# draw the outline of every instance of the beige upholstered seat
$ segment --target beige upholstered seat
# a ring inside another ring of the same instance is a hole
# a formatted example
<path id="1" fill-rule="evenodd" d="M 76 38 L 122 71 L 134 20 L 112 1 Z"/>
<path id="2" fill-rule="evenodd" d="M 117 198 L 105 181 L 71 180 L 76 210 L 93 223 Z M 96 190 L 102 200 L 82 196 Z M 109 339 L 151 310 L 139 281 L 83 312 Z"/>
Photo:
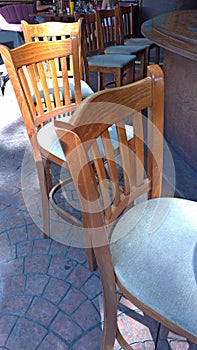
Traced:
<path id="1" fill-rule="evenodd" d="M 111 238 L 112 243 L 111 248 L 112 257 L 115 273 L 119 281 L 134 299 L 138 300 L 163 318 L 169 320 L 195 337 L 197 334 L 197 319 L 196 315 L 197 305 L 197 254 L 196 250 L 197 238 L 197 221 L 195 217 L 195 213 L 197 209 L 197 204 L 191 201 L 181 199 L 163 198 L 158 199 L 154 199 L 139 205 L 129 210 L 118 223 Z M 132 259 L 129 258 L 132 253 Z"/>

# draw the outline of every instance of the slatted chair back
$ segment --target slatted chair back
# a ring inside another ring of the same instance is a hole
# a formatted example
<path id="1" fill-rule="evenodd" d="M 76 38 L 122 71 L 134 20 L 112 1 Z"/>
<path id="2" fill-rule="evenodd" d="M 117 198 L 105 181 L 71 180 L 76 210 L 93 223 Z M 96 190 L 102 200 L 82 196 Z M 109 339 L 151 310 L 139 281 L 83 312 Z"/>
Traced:
<path id="1" fill-rule="evenodd" d="M 27 129 L 29 137 L 31 137 L 33 130 L 52 118 L 56 116 L 73 110 L 81 101 L 81 94 L 79 70 L 78 51 L 78 38 L 74 37 L 69 39 L 53 42 L 32 42 L 11 50 L 2 45 L 0 46 L 1 54 L 14 89 Z M 76 101 L 73 103 L 71 99 L 69 86 L 67 62 L 66 57 L 68 56 L 72 57 L 75 86 L 75 95 Z M 59 88 L 58 71 L 56 65 L 56 60 L 58 58 L 62 74 L 62 92 Z M 48 73 L 50 73 L 51 79 L 50 78 L 51 86 L 48 86 Z M 37 80 L 37 71 L 39 74 L 40 80 Z"/>
<path id="2" fill-rule="evenodd" d="M 97 10 L 96 13 L 96 18 L 98 27 L 98 31 L 99 35 L 98 36 L 100 53 L 104 53 L 105 48 L 109 46 L 117 45 L 119 41 L 119 24 L 118 17 L 119 13 L 117 6 L 113 9 L 107 10 Z"/>
<path id="3" fill-rule="evenodd" d="M 69 23 L 59 22 L 46 22 L 38 24 L 30 24 L 23 20 L 21 21 L 25 42 L 28 43 L 34 41 L 48 41 L 63 40 L 73 35 L 77 36 L 79 40 L 79 58 L 80 76 L 82 80 L 82 69 L 81 46 L 81 34 L 80 30 L 81 30 L 80 20 L 76 22 Z M 73 73 L 72 58 L 68 56 L 67 59 L 69 63 L 68 68 L 68 75 L 72 77 Z M 59 64 L 57 59 L 56 65 L 58 68 Z M 61 77 L 62 74 L 60 70 L 58 74 Z"/>
<path id="4" fill-rule="evenodd" d="M 88 83 L 89 79 L 89 70 L 87 58 L 98 54 L 100 53 L 99 48 L 98 33 L 97 26 L 96 17 L 95 13 L 75 13 L 75 19 L 77 20 L 82 19 L 81 26 L 81 40 L 82 44 L 81 46 L 82 50 L 83 64 L 85 79 Z"/>
<path id="5" fill-rule="evenodd" d="M 133 5 L 131 4 L 128 6 L 119 6 L 119 16 L 120 36 L 120 44 L 122 45 L 124 44 L 124 40 L 128 38 L 132 38 L 134 35 L 133 36 L 134 30 L 134 20 L 133 15 L 134 17 L 133 9 Z"/>
<path id="6" fill-rule="evenodd" d="M 90 97 L 76 110 L 71 119 L 72 126 L 69 131 L 60 121 L 55 121 L 58 136 L 69 165 L 77 191 L 83 193 L 78 193 L 84 215 L 84 226 L 88 227 L 91 221 L 91 228 L 106 224 L 114 223 L 115 219 L 139 196 L 146 193 L 148 197 L 159 197 L 161 192 L 163 113 L 163 83 L 162 74 L 158 67 L 149 70 L 156 73 L 155 78 L 150 76 L 145 79 L 120 88 L 105 90 Z M 149 108 L 149 127 L 148 146 L 145 140 L 143 109 Z M 99 212 L 87 211 L 89 204 L 96 208 L 96 204 L 101 205 Z M 145 164 L 145 148 L 149 148 L 147 168 Z M 160 74 L 161 78 L 156 79 Z"/>
<path id="7" fill-rule="evenodd" d="M 97 36 L 98 36 L 97 26 L 96 17 L 95 13 L 75 13 L 75 18 L 76 20 L 83 19 L 82 30 L 81 28 L 82 38 L 84 37 L 87 39 L 85 40 L 82 39 L 82 41 L 85 45 L 86 46 L 81 48 L 87 56 L 89 56 L 94 55 L 99 53 L 98 40 Z"/>

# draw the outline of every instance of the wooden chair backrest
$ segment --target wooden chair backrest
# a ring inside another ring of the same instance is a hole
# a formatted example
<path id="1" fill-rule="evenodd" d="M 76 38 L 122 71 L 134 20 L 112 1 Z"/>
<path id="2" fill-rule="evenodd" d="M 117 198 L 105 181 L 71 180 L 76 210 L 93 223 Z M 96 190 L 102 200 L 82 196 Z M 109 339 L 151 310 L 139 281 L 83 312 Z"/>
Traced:
<path id="1" fill-rule="evenodd" d="M 98 28 L 98 33 L 99 45 L 100 53 L 104 53 L 104 51 L 105 47 L 110 46 L 117 45 L 119 40 L 119 21 L 118 17 L 119 15 L 119 11 L 117 7 L 114 8 L 109 10 L 97 10 L 96 13 L 96 17 Z"/>
<path id="2" fill-rule="evenodd" d="M 83 63 L 83 68 L 84 78 L 87 83 L 89 83 L 89 74 L 88 57 L 96 55 L 100 53 L 99 51 L 98 32 L 97 26 L 96 17 L 95 13 L 75 13 L 75 19 L 77 20 L 81 19 L 81 44 Z"/>
<path id="3" fill-rule="evenodd" d="M 73 35 L 79 38 L 79 58 L 80 76 L 82 80 L 82 68 L 81 45 L 81 28 L 80 19 L 76 22 L 69 23 L 59 22 L 47 22 L 39 24 L 30 24 L 23 20 L 21 21 L 25 42 L 28 43 L 34 41 L 50 41 L 63 40 L 68 38 Z M 68 55 L 67 59 L 69 62 L 69 66 L 68 75 L 73 77 L 73 72 L 72 59 Z M 61 71 L 57 74 L 60 76 L 62 75 Z M 58 68 L 58 61 L 57 66 Z"/>
<path id="4" fill-rule="evenodd" d="M 87 56 L 91 56 L 99 53 L 98 42 L 98 37 L 97 39 L 98 33 L 96 20 L 96 16 L 95 13 L 75 13 L 75 19 L 77 20 L 82 19 L 81 31 L 82 35 L 82 51 L 83 49 L 85 55 Z"/>
<path id="5" fill-rule="evenodd" d="M 120 37 L 120 44 L 123 45 L 126 38 L 131 38 L 133 37 L 134 29 L 134 17 L 133 19 L 134 14 L 133 9 L 133 5 L 131 4 L 128 6 L 123 6 L 123 4 L 122 3 L 119 7 L 119 19 Z"/>
<path id="6" fill-rule="evenodd" d="M 101 234 L 112 225 L 121 213 L 138 197 L 145 194 L 150 198 L 159 197 L 161 192 L 163 153 L 164 94 L 163 73 L 159 66 L 155 65 L 149 67 L 148 77 L 142 80 L 122 87 L 101 91 L 86 99 L 76 110 L 71 119 L 71 124 L 66 126 L 59 121 L 55 121 L 56 131 L 66 157 L 73 181 L 80 200 L 83 224 L 85 230 L 91 231 L 93 245 L 97 247 L 104 244 L 100 242 L 101 236 L 94 233 L 98 230 Z M 148 117 L 143 116 L 144 108 L 148 108 Z M 131 129 L 134 133 L 134 137 L 130 137 Z M 148 149 L 148 156 L 146 161 L 146 153 Z M 148 129 L 147 141 L 145 136 Z M 111 133 L 110 128 L 115 129 Z"/>
<path id="7" fill-rule="evenodd" d="M 81 90 L 79 70 L 78 47 L 78 37 L 73 37 L 68 39 L 57 41 L 53 41 L 33 42 L 25 44 L 15 49 L 11 50 L 4 45 L 0 45 L 0 52 L 11 81 L 26 127 L 28 135 L 30 139 L 35 133 L 36 128 L 40 126 L 45 122 L 58 115 L 69 112 L 74 110 L 81 101 Z M 67 64 L 66 56 L 71 56 L 73 64 L 75 102 L 71 101 Z M 58 57 L 61 66 L 62 76 L 61 82 L 58 78 L 58 74 L 55 61 Z M 39 74 L 40 80 L 37 79 L 37 71 Z M 48 78 L 49 71 L 51 78 Z M 61 83 L 61 90 L 59 85 Z"/>

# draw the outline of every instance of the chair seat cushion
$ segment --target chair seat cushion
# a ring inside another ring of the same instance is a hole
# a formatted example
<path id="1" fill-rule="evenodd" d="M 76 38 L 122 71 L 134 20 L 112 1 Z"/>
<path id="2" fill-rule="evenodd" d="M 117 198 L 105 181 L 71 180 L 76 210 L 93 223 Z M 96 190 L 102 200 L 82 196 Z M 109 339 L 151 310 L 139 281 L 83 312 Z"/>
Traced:
<path id="1" fill-rule="evenodd" d="M 61 160 L 66 161 L 66 159 L 63 152 L 56 133 L 53 120 L 45 125 L 38 131 L 37 135 L 37 139 L 39 144 L 41 148 L 50 154 L 51 154 Z M 118 148 L 118 144 L 117 140 L 118 140 L 115 126 L 111 126 L 109 129 L 111 139 L 113 139 L 113 145 L 114 149 Z M 127 135 L 127 139 L 130 140 L 133 136 L 133 127 L 129 125 L 126 128 Z M 71 119 L 71 115 L 66 115 L 68 116 L 61 116 L 61 117 L 57 119 L 59 120 L 72 123 Z M 103 155 L 105 153 L 101 139 L 99 137 L 98 142 L 99 146 Z"/>
<path id="2" fill-rule="evenodd" d="M 51 154 L 61 160 L 66 161 L 66 159 L 57 136 L 56 132 L 55 131 L 54 122 L 52 119 L 52 121 L 43 126 L 37 133 L 37 137 L 38 143 L 42 149 L 49 154 Z M 69 122 L 71 115 L 67 115 L 60 117 L 58 120 Z"/>
<path id="3" fill-rule="evenodd" d="M 81 80 L 81 87 L 82 99 L 84 99 L 89 96 L 93 94 L 94 92 L 88 84 L 83 80 Z M 73 78 L 69 78 L 70 91 L 71 95 L 71 100 L 75 100 L 74 87 L 74 80 Z"/>
<path id="4" fill-rule="evenodd" d="M 89 96 L 93 94 L 94 92 L 91 88 L 85 81 L 81 80 L 81 87 L 82 99 L 84 99 Z M 71 100 L 75 100 L 74 80 L 73 78 L 69 78 L 70 96 Z M 47 81 L 48 85 L 50 94 L 53 96 L 53 93 L 52 82 L 50 78 L 49 77 Z M 62 95 L 63 91 L 63 82 L 61 77 L 58 78 L 59 89 Z M 40 91 L 41 97 L 44 97 L 42 89 L 40 87 Z"/>
<path id="5" fill-rule="evenodd" d="M 98 55 L 92 56 L 88 58 L 88 65 L 91 66 L 105 67 L 114 68 L 123 68 L 123 67 L 136 59 L 136 56 L 134 55 L 125 55 L 115 54 L 117 55 L 110 54 L 104 55 L 106 54 L 102 55 Z"/>
<path id="6" fill-rule="evenodd" d="M 197 203 L 183 199 L 167 198 L 160 198 L 147 201 L 135 206 L 122 216 L 115 227 L 111 239 L 111 250 L 114 267 L 115 272 L 120 282 L 135 298 L 160 314 L 169 321 L 192 334 L 197 336 L 197 215 Z"/>
<path id="7" fill-rule="evenodd" d="M 136 54 L 140 52 L 145 50 L 148 47 L 145 45 L 135 45 L 131 46 L 121 45 L 116 45 L 112 46 L 106 47 L 105 52 L 107 54 L 120 54 L 129 55 Z"/>
<path id="8" fill-rule="evenodd" d="M 128 38 L 130 39 L 125 39 L 124 44 L 125 45 L 145 46 L 147 47 L 152 45 L 156 45 L 153 42 L 146 38 Z"/>

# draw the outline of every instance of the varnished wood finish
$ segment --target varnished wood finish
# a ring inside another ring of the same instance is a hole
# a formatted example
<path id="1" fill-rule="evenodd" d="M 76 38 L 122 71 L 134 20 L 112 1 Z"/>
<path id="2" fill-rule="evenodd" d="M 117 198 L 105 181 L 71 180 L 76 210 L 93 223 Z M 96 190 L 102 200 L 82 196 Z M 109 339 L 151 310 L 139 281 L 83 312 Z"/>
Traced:
<path id="1" fill-rule="evenodd" d="M 71 23 L 55 22 L 47 22 L 39 24 L 30 24 L 23 20 L 21 21 L 23 33 L 26 44 L 33 41 L 63 40 L 73 35 L 77 36 L 79 40 L 79 58 L 80 74 L 81 79 L 82 77 L 82 68 L 81 45 L 81 31 L 80 33 L 81 28 L 80 19 L 76 22 Z M 73 77 L 72 60 L 72 56 L 69 64 L 69 68 L 68 75 Z M 61 72 L 58 72 L 59 76 L 61 76 Z"/>
<path id="2" fill-rule="evenodd" d="M 61 122 L 55 121 L 56 130 L 66 156 L 71 175 L 77 189 L 80 200 L 83 224 L 85 234 L 91 238 L 97 260 L 104 291 L 104 311 L 105 319 L 101 349 L 106 350 L 112 349 L 116 335 L 117 299 L 114 274 L 108 244 L 108 236 L 114 223 L 121 213 L 132 204 L 135 198 L 145 193 L 150 197 L 159 197 L 161 192 L 162 160 L 163 106 L 163 74 L 158 66 L 150 66 L 149 75 L 146 79 L 115 89 L 110 89 L 97 93 L 83 102 L 73 115 L 68 126 Z M 149 136 L 150 151 L 148 157 L 148 176 L 144 176 L 144 156 L 143 127 L 141 111 L 148 106 L 150 119 Z M 120 183 L 113 143 L 110 137 L 109 129 L 113 124 L 116 128 L 122 167 L 123 167 L 123 177 Z M 134 138 L 128 139 L 126 127 L 129 123 L 134 126 L 135 134 Z M 104 157 L 96 141 L 99 136 L 102 140 L 104 149 Z M 155 138 L 158 131 L 160 136 Z"/>
<path id="3" fill-rule="evenodd" d="M 50 163 L 52 162 L 61 166 L 67 166 L 64 162 L 48 148 L 42 147 L 38 141 L 38 133 L 49 125 L 53 129 L 53 121 L 55 117 L 60 116 L 64 119 L 68 113 L 72 113 L 82 101 L 80 80 L 78 36 L 70 36 L 70 38 L 63 40 L 31 42 L 12 50 L 3 45 L 0 45 L 0 51 L 12 84 L 22 115 L 24 121 L 31 146 L 38 174 L 42 203 L 43 231 L 46 236 L 50 236 L 49 197 L 49 192 L 53 184 Z M 70 66 L 67 59 L 68 55 L 72 61 L 74 85 L 74 93 L 75 99 L 71 98 L 68 73 Z M 89 248 L 87 252 L 91 270 L 94 268 L 93 256 Z M 61 71 L 61 90 L 59 84 L 59 71 Z M 48 133 L 44 133 L 44 139 L 48 137 Z"/>
<path id="4" fill-rule="evenodd" d="M 96 19 L 98 27 L 99 33 L 99 49 L 100 53 L 104 53 L 105 47 L 111 46 L 120 44 L 119 43 L 119 20 L 118 16 L 117 5 L 114 9 L 104 10 L 97 10 L 96 13 Z"/>
<path id="5" fill-rule="evenodd" d="M 64 12 L 65 13 L 61 13 L 45 12 L 35 12 L 37 13 L 32 13 L 28 16 L 33 17 L 40 16 L 44 18 L 44 22 L 52 21 L 55 22 L 63 22 L 65 23 L 74 22 L 75 18 L 74 19 L 74 15 L 68 14 Z"/>

